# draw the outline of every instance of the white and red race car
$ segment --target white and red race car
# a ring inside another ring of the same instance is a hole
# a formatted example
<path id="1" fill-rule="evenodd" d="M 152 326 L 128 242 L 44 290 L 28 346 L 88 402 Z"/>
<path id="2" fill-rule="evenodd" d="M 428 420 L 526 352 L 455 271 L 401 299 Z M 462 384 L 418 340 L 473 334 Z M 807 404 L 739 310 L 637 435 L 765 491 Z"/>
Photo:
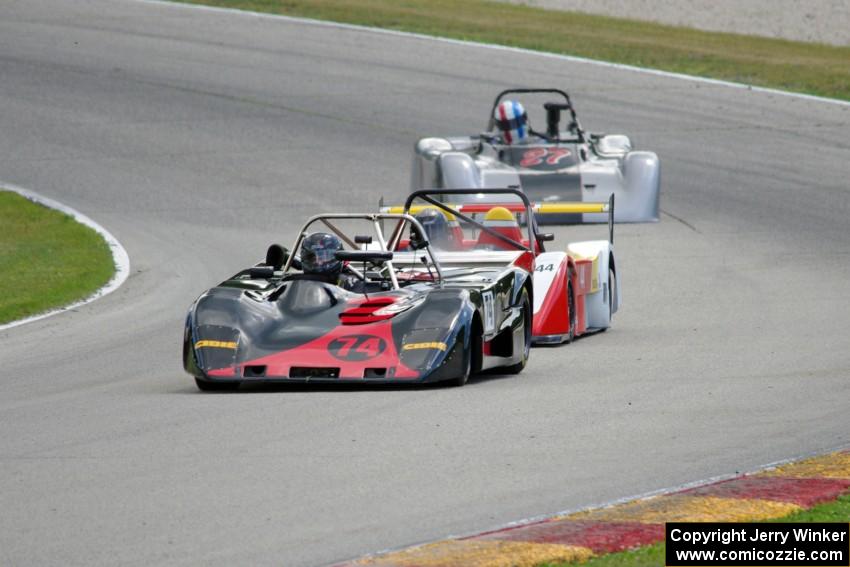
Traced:
<path id="1" fill-rule="evenodd" d="M 607 329 L 620 305 L 620 293 L 613 243 L 614 198 L 605 203 L 579 202 L 559 202 L 531 203 L 524 193 L 516 189 L 432 189 L 412 192 L 403 206 L 382 207 L 382 212 L 413 214 L 429 234 L 419 235 L 398 230 L 389 238 L 388 247 L 399 257 L 408 251 L 413 265 L 416 261 L 417 240 L 427 238 L 438 257 L 445 276 L 451 277 L 451 267 L 468 272 L 469 268 L 489 268 L 500 265 L 517 265 L 533 274 L 533 315 L 532 334 L 534 344 L 566 343 L 585 333 Z M 553 233 L 539 233 L 536 220 L 539 215 L 585 214 L 583 213 L 608 213 L 608 239 L 574 242 L 557 251 L 546 251 L 546 243 L 554 240 Z M 476 198 L 472 203 L 468 200 L 473 194 Z M 414 277 L 424 277 L 420 271 Z"/>

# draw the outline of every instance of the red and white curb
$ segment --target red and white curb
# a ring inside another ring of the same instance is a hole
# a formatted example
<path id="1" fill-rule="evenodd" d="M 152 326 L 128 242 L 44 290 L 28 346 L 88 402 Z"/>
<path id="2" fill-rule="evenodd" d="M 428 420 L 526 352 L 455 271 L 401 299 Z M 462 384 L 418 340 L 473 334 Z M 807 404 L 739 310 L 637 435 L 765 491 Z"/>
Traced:
<path id="1" fill-rule="evenodd" d="M 595 556 L 651 544 L 663 541 L 665 522 L 747 522 L 778 518 L 834 499 L 850 490 L 850 451 L 841 451 L 777 465 L 755 472 L 680 488 L 652 496 L 617 502 L 607 506 L 516 523 L 503 528 L 467 536 L 447 539 L 404 549 L 377 554 L 338 564 L 334 567 L 533 567 L 545 562 L 567 562 L 582 561 Z"/>

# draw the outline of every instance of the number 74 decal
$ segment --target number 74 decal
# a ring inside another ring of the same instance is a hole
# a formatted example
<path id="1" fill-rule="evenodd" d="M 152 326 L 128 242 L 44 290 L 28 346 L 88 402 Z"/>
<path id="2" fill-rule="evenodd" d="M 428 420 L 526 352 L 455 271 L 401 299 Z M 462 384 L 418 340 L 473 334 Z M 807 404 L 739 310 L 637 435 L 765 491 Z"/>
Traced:
<path id="1" fill-rule="evenodd" d="M 372 335 L 364 335 L 351 335 L 339 337 L 335 339 L 328 344 L 328 349 L 333 356 L 339 359 L 349 361 L 360 361 L 374 358 L 381 354 L 386 348 L 387 344 L 382 338 Z"/>

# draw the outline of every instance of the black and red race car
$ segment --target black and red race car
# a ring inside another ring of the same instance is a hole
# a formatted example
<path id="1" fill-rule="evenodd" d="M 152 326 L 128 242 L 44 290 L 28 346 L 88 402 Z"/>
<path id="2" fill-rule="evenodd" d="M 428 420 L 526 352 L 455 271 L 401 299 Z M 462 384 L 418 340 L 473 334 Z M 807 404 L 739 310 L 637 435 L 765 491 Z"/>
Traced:
<path id="1" fill-rule="evenodd" d="M 300 231 L 292 250 L 299 251 L 303 239 L 316 230 L 335 234 L 344 244 L 335 256 L 346 263 L 342 281 L 330 282 L 302 272 L 298 256 L 275 244 L 270 247 L 264 262 L 242 271 L 202 294 L 191 306 L 186 319 L 183 346 L 183 366 L 202 390 L 234 389 L 247 382 L 410 383 L 444 381 L 463 386 L 471 374 L 494 367 L 505 373 L 519 373 L 527 363 L 532 337 L 532 258 L 524 245 L 515 250 L 481 251 L 490 260 L 443 266 L 419 221 L 411 214 L 371 213 L 367 214 L 327 214 L 311 217 Z M 494 239 L 501 238 L 499 232 L 479 223 L 478 230 Z"/>

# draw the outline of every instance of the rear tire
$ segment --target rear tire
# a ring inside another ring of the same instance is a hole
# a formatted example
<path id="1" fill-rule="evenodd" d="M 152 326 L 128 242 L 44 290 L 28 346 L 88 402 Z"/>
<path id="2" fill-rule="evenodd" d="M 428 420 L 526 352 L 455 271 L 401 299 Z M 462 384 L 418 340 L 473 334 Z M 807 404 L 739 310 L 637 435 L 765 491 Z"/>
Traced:
<path id="1" fill-rule="evenodd" d="M 519 374 L 525 367 L 529 357 L 532 340 L 532 319 L 530 302 L 527 290 L 523 289 L 521 301 L 522 305 L 523 319 L 523 327 L 524 343 L 521 361 L 505 368 L 505 372 L 509 374 Z"/>
<path id="2" fill-rule="evenodd" d="M 235 381 L 226 381 L 216 382 L 205 380 L 195 376 L 195 381 L 198 388 L 203 391 L 231 391 L 236 390 L 239 386 L 241 382 Z"/>
<path id="3" fill-rule="evenodd" d="M 576 338 L 576 305 L 572 282 L 572 272 L 570 272 L 567 288 L 568 314 L 569 320 L 569 330 L 564 343 L 569 344 Z"/>
<path id="4" fill-rule="evenodd" d="M 609 308 L 609 312 L 608 325 L 600 329 L 599 332 L 603 332 L 607 331 L 611 324 L 613 316 L 613 308 L 616 297 L 616 279 L 613 270 L 609 269 L 609 278 L 607 286 L 607 300 Z"/>

